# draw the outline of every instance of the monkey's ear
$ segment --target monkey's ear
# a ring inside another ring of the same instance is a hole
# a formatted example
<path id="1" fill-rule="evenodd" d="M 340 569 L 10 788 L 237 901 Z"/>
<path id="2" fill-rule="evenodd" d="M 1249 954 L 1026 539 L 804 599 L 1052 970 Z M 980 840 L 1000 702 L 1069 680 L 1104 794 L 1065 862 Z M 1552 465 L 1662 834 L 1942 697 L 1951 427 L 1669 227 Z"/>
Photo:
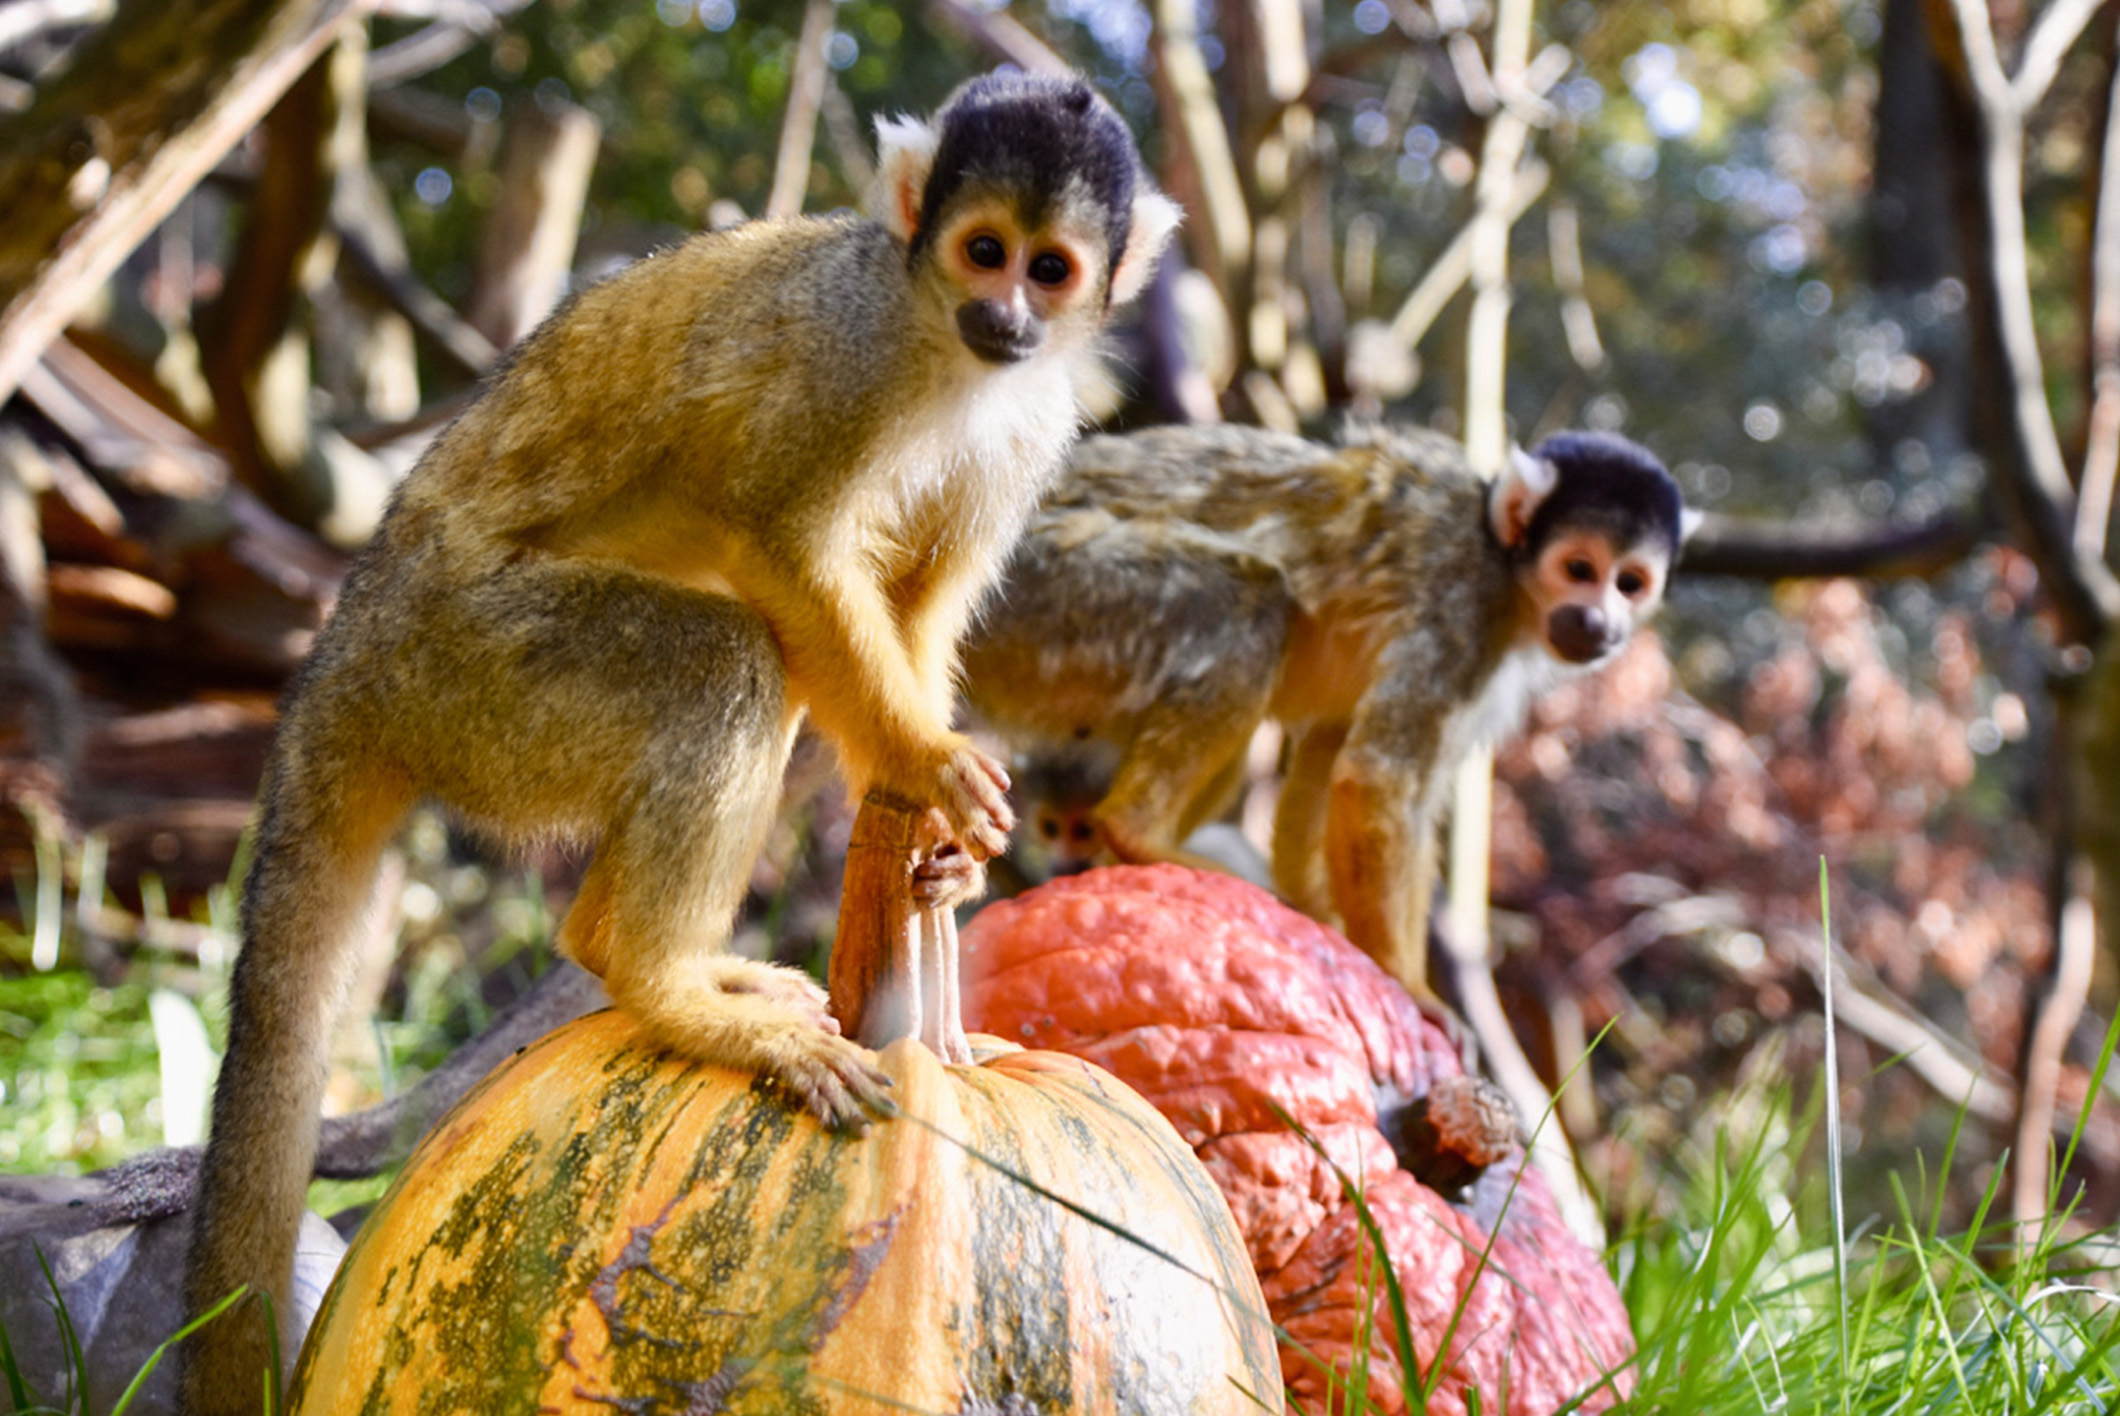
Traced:
<path id="1" fill-rule="evenodd" d="M 1131 300 L 1145 287 L 1165 246 L 1182 219 L 1183 211 L 1175 202 L 1143 183 L 1138 187 L 1132 206 L 1130 232 L 1126 250 L 1119 255 L 1111 276 L 1110 295 L 1112 304 L 1121 304 Z"/>
<path id="2" fill-rule="evenodd" d="M 1704 521 L 1706 515 L 1699 510 L 1688 507 L 1681 509 L 1680 515 L 1679 532 L 1680 545 L 1684 545 L 1697 532 Z"/>
<path id="3" fill-rule="evenodd" d="M 868 214 L 901 240 L 910 242 L 918 228 L 922 197 L 938 149 L 939 133 L 915 118 L 903 117 L 877 119 L 878 171 L 868 197 Z"/>
<path id="4" fill-rule="evenodd" d="M 1538 508 L 1558 484 L 1558 469 L 1553 463 L 1533 456 L 1516 447 L 1512 447 L 1505 468 L 1490 492 L 1488 504 L 1491 527 L 1496 538 L 1503 546 L 1513 549 L 1521 545 Z"/>

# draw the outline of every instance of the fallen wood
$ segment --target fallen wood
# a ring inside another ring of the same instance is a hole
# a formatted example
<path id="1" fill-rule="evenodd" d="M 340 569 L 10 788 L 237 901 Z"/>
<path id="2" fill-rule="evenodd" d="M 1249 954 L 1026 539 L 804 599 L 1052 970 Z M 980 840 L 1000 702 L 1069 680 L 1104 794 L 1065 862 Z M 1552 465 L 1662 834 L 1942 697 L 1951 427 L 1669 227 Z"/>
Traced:
<path id="1" fill-rule="evenodd" d="M 0 400 L 15 392 L 39 354 L 122 262 L 249 130 L 342 30 L 365 13 L 366 0 L 166 0 L 162 4 L 130 6 L 80 45 L 71 64 L 38 90 L 27 108 L 0 123 L 0 210 L 9 214 L 0 231 Z"/>

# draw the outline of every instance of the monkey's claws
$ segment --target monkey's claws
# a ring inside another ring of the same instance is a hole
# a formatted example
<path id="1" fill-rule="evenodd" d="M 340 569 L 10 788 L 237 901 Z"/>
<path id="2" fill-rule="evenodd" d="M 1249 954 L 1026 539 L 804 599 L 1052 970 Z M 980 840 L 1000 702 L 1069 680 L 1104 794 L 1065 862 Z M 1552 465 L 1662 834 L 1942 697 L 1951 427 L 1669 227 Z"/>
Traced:
<path id="1" fill-rule="evenodd" d="M 874 1055 L 834 1034 L 817 1033 L 775 1063 L 772 1071 L 828 1129 L 864 1132 L 873 1117 L 890 1118 L 898 1113 L 890 1094 L 893 1082 L 872 1060 Z"/>

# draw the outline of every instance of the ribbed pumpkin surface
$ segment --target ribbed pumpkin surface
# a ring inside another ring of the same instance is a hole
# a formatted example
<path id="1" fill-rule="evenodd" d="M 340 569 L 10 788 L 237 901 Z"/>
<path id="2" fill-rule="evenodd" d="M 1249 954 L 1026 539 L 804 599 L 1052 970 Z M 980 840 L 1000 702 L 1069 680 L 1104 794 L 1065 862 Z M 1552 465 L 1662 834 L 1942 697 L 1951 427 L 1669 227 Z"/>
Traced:
<path id="1" fill-rule="evenodd" d="M 986 907 L 962 934 L 965 1024 L 1032 1046 L 1075 1054 L 1106 1068 L 1159 1108 L 1191 1145 L 1231 1201 L 1275 1319 L 1304 1351 L 1284 1348 L 1283 1368 L 1296 1411 L 1348 1410 L 1347 1394 L 1328 1395 L 1319 1360 L 1346 1373 L 1367 1339 L 1370 1398 L 1380 1413 L 1407 1409 L 1376 1255 L 1333 1167 L 1358 1178 L 1407 1300 L 1417 1358 L 1425 1374 L 1449 1342 L 1443 1377 L 1425 1402 L 1430 1416 L 1459 1416 L 1478 1391 L 1481 1412 L 1545 1416 L 1588 1389 L 1580 1410 L 1604 1410 L 1620 1395 L 1610 1386 L 1589 1390 L 1633 1354 L 1628 1317 L 1600 1260 L 1569 1233 L 1541 1176 L 1517 1155 L 1490 1167 L 1466 1195 L 1442 1196 L 1402 1168 L 1390 1139 L 1396 1115 L 1439 1080 L 1463 1073 L 1449 1040 L 1376 965 L 1337 934 L 1234 878 L 1165 865 L 1088 871 Z M 1292 1117 L 1332 1157 L 1329 1164 L 1276 1113 Z"/>
<path id="2" fill-rule="evenodd" d="M 607 1011 L 562 1028 L 497 1071 L 428 1137 L 357 1237 L 302 1353 L 291 1408 L 298 1413 L 848 1413 L 1216 1413 L 1257 1411 L 1244 1392 L 1273 1393 L 1278 1381 L 1262 1300 L 1224 1201 L 1169 1126 L 1140 1099 L 1079 1059 L 1009 1050 L 971 1067 L 946 1068 L 919 1044 L 897 1043 L 882 1054 L 904 1114 L 857 1137 L 826 1132 L 774 1090 L 728 1070 L 683 1063 L 652 1050 L 623 1015 Z M 1124 1239 L 1020 1182 L 1024 1175 L 1143 1241 Z"/>

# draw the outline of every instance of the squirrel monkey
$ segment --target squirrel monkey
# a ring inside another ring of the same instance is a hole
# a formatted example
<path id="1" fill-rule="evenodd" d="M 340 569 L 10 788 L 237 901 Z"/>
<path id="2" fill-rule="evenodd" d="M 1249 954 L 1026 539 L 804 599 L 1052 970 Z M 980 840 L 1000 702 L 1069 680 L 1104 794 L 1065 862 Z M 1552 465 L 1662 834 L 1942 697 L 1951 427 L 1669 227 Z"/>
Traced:
<path id="1" fill-rule="evenodd" d="M 1139 293 L 1179 213 L 1151 184 L 1118 115 L 1081 79 L 992 75 L 963 85 L 930 122 L 883 120 L 872 215 L 762 221 L 691 239 L 578 294 L 534 335 L 407 477 L 288 696 L 267 777 L 185 1295 L 194 1314 L 246 1283 L 287 1318 L 291 1253 L 316 1141 L 326 1051 L 383 848 L 414 801 L 433 797 L 501 841 L 573 836 L 598 843 L 559 940 L 659 1042 L 679 1053 L 776 1078 L 829 1124 L 856 1125 L 888 1103 L 872 1056 L 837 1034 L 822 992 L 802 974 L 722 953 L 774 811 L 792 738 L 805 712 L 834 743 L 855 794 L 880 786 L 920 805 L 957 865 L 927 887 L 957 897 L 978 889 L 980 861 L 1005 848 L 1012 820 L 1004 768 L 951 728 L 958 638 L 1078 431 L 1077 383 L 1112 306 Z M 257 1411 L 268 1345 L 260 1306 L 245 1302 L 194 1338 L 183 1387 L 191 1416 Z"/>
<path id="2" fill-rule="evenodd" d="M 1512 459 L 1493 485 L 1476 476 L 1459 444 L 1423 430 L 1371 430 L 1336 448 L 1253 428 L 1167 427 L 1083 442 L 1016 553 L 995 610 L 966 646 L 967 697 L 987 721 L 1034 753 L 1081 759 L 1100 743 L 1116 750 L 1116 766 L 1102 797 L 1040 807 L 1039 824 L 1056 854 L 1093 848 L 1127 862 L 1195 861 L 1179 845 L 1230 794 L 1254 729 L 1268 716 L 1288 726 L 1294 747 L 1274 826 L 1273 871 L 1278 889 L 1306 913 L 1340 921 L 1351 939 L 1417 995 L 1427 997 L 1426 942 L 1438 817 L 1447 806 L 1451 769 L 1475 743 L 1514 731 L 1532 698 L 1563 675 L 1608 662 L 1657 606 L 1689 522 L 1675 481 L 1647 450 L 1614 435 L 1563 433 Z"/>

